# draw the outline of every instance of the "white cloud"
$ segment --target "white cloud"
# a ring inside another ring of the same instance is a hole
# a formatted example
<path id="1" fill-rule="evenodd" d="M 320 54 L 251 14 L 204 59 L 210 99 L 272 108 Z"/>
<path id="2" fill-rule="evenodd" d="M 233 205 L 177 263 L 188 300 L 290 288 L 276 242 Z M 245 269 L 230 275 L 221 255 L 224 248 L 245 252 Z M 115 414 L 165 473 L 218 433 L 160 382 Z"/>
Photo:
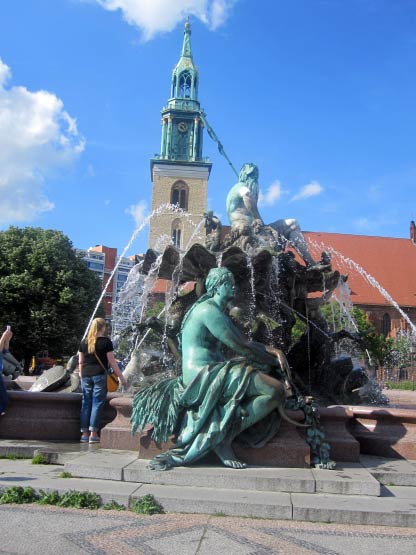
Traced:
<path id="1" fill-rule="evenodd" d="M 41 213 L 53 209 L 53 204 L 44 195 L 42 190 L 45 178 L 51 171 L 61 168 L 73 160 L 84 148 L 84 141 L 78 132 L 75 120 L 64 110 L 62 101 L 52 93 L 43 90 L 32 92 L 23 86 L 5 87 L 11 76 L 10 68 L 0 59 L 0 192 L 1 196 L 0 209 L 0 225 L 28 221 L 32 220 Z"/>
<path id="2" fill-rule="evenodd" d="M 280 198 L 284 192 L 281 185 L 280 181 L 276 180 L 269 187 L 266 193 L 261 192 L 260 190 L 258 202 L 259 206 L 274 206 Z"/>
<path id="3" fill-rule="evenodd" d="M 302 187 L 300 191 L 289 200 L 296 201 L 301 200 L 312 197 L 312 196 L 316 196 L 320 194 L 324 191 L 323 187 L 316 181 L 312 181 L 312 182 Z"/>
<path id="4" fill-rule="evenodd" d="M 128 23 L 137 27 L 141 30 L 144 40 L 150 40 L 157 34 L 173 30 L 179 22 L 183 21 L 186 16 L 190 15 L 199 19 L 213 31 L 224 23 L 228 16 L 232 7 L 239 0 L 94 0 L 103 8 L 110 11 L 121 10 L 123 17 Z"/>
<path id="5" fill-rule="evenodd" d="M 131 215 L 133 218 L 137 227 L 139 227 L 147 216 L 147 203 L 144 201 L 140 201 L 139 203 L 135 205 L 131 205 L 130 207 L 125 209 L 125 213 Z"/>

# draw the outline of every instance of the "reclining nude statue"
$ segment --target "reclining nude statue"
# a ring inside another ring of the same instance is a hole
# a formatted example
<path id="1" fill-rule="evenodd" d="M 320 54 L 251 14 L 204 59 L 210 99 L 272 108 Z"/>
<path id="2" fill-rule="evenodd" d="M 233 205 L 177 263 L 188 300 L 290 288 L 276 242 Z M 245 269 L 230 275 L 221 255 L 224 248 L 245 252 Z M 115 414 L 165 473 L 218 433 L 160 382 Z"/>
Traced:
<path id="1" fill-rule="evenodd" d="M 142 430 L 148 422 L 154 426 L 152 438 L 157 442 L 166 442 L 172 433 L 177 437 L 175 447 L 155 457 L 149 465 L 152 469 L 161 470 L 193 463 L 210 452 L 214 451 L 224 465 L 233 468 L 245 468 L 245 464 L 237 459 L 232 448 L 233 440 L 247 446 L 261 447 L 276 434 L 280 420 L 279 415 L 294 424 L 299 424 L 289 419 L 283 410 L 288 386 L 284 355 L 280 350 L 250 340 L 240 332 L 225 313 L 227 304 L 235 295 L 234 276 L 226 267 L 210 269 L 205 283 L 206 291 L 193 305 L 184 317 L 179 335 L 182 358 L 182 376 L 174 378 L 169 378 L 138 392 L 133 400 L 132 433 Z M 235 352 L 238 356 L 234 358 L 224 356 L 224 349 Z"/>

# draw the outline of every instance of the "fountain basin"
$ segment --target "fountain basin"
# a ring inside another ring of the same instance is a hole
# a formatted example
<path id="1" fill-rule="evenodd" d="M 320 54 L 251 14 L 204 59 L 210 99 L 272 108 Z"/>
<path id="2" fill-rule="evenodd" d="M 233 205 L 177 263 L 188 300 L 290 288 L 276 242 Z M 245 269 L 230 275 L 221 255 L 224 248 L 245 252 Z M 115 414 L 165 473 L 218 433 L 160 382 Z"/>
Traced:
<path id="1" fill-rule="evenodd" d="M 410 409 L 386 408 L 382 408 L 359 406 L 350 407 L 353 412 L 354 416 L 351 423 L 351 433 L 359 441 L 361 453 L 391 458 L 403 458 L 412 460 L 416 460 L 416 410 Z"/>
<path id="2" fill-rule="evenodd" d="M 7 409 L 6 415 L 1 418 L 0 433 L 0 439 L 54 440 L 69 441 L 73 440 L 78 441 L 80 434 L 80 416 L 82 393 L 65 393 L 17 391 L 8 391 L 10 403 Z M 103 415 L 103 426 L 107 425 L 116 415 L 116 411 L 109 404 L 112 395 L 108 395 Z"/>

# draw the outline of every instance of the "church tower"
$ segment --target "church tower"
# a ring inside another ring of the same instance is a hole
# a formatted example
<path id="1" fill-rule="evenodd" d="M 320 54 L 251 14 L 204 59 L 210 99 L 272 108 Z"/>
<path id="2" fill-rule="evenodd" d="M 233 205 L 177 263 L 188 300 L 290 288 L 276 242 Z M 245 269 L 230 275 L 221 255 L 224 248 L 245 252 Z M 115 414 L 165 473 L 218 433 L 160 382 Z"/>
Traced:
<path id="1" fill-rule="evenodd" d="M 201 110 L 198 98 L 199 75 L 193 60 L 191 45 L 191 27 L 189 21 L 186 21 L 181 56 L 172 74 L 170 97 L 167 105 L 162 110 L 162 133 L 160 154 L 151 159 L 152 199 L 152 211 L 164 204 L 178 205 L 186 214 L 165 211 L 150 221 L 149 248 L 155 248 L 160 237 L 164 235 L 172 239 L 174 245 L 183 250 L 188 246 L 196 225 L 200 222 L 206 209 L 207 186 L 212 164 L 208 159 L 202 157 L 203 127 L 200 115 Z M 201 241 L 203 230 L 193 238 L 192 243 Z"/>

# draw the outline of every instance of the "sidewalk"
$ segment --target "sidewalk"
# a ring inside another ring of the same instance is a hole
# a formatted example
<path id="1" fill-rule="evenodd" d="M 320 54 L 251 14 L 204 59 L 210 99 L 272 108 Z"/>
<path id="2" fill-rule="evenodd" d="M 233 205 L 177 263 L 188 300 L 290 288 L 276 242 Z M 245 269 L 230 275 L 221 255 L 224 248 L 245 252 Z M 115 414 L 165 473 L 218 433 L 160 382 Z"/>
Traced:
<path id="1" fill-rule="evenodd" d="M 244 470 L 227 469 L 221 466 L 200 466 L 176 468 L 166 472 L 154 472 L 147 469 L 145 461 L 138 459 L 136 452 L 104 450 L 96 446 L 22 441 L 0 440 L 0 456 L 11 452 L 28 456 L 41 452 L 53 465 L 32 465 L 30 460 L 0 460 L 0 488 L 18 485 L 31 486 L 37 490 L 56 490 L 61 493 L 72 490 L 97 492 L 105 503 L 113 500 L 127 506 L 146 494 L 152 494 L 169 513 L 214 514 L 284 520 L 288 524 L 297 521 L 375 525 L 416 528 L 416 461 L 362 456 L 359 463 L 339 463 L 336 470 L 265 468 L 250 467 Z M 58 477 L 63 470 L 72 474 L 70 478 Z M 187 522 L 190 517 L 181 517 Z"/>

